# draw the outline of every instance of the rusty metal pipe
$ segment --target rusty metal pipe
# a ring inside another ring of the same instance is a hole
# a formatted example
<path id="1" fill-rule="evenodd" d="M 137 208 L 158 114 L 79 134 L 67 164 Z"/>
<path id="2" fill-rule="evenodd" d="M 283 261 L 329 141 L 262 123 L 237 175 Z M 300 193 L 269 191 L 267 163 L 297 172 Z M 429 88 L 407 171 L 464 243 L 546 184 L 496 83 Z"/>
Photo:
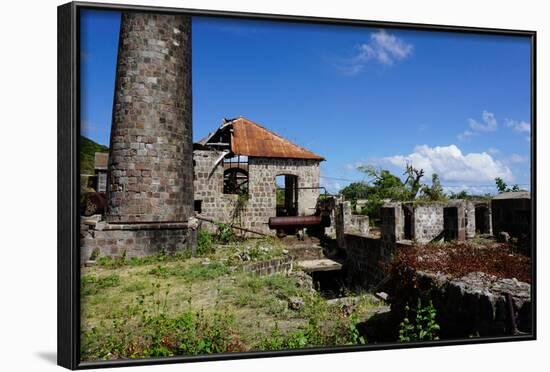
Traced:
<path id="1" fill-rule="evenodd" d="M 322 223 L 322 216 L 318 215 L 316 216 L 293 216 L 273 217 L 269 218 L 268 225 L 270 229 L 279 229 L 302 228 L 320 226 Z"/>

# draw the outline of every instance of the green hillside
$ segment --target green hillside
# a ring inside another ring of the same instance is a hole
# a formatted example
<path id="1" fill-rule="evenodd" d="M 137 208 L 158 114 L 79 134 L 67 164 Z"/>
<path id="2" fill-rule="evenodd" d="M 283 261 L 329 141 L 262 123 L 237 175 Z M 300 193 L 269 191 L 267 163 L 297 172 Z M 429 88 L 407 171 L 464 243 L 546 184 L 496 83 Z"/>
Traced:
<path id="1" fill-rule="evenodd" d="M 96 152 L 108 152 L 108 147 L 97 143 L 81 135 L 80 138 L 80 174 L 94 174 L 94 157 Z"/>

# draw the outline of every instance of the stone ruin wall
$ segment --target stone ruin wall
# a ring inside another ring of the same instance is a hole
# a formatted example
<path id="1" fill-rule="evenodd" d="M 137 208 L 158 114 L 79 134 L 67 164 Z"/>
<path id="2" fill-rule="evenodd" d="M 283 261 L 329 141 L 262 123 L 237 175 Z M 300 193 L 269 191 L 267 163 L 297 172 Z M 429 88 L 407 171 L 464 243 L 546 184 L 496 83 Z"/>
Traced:
<path id="1" fill-rule="evenodd" d="M 475 237 L 476 233 L 476 224 L 475 207 L 475 203 L 471 201 L 463 201 L 464 205 L 465 214 L 466 234 L 466 239 L 470 239 Z"/>
<path id="2" fill-rule="evenodd" d="M 215 168 L 215 162 L 224 154 L 220 151 L 200 150 L 193 151 L 194 175 L 194 197 L 195 201 L 200 201 L 201 205 L 201 215 L 208 218 L 225 223 L 230 223 L 234 221 L 235 208 L 237 207 L 238 195 L 232 194 L 223 194 L 224 169 L 221 161 Z M 212 224 L 201 221 L 201 226 L 209 231 L 214 232 L 217 228 Z M 245 209 L 241 214 L 247 213 Z"/>
<path id="3" fill-rule="evenodd" d="M 422 204 L 418 203 L 413 206 L 414 215 L 413 220 L 413 239 L 421 243 L 426 243 L 441 236 L 444 229 L 443 212 L 444 204 L 440 203 L 428 203 Z"/>
<path id="4" fill-rule="evenodd" d="M 426 305 L 431 300 L 437 313 L 436 319 L 441 328 L 440 337 L 445 338 L 491 337 L 510 335 L 519 332 L 532 333 L 532 313 L 531 288 L 530 284 L 511 279 L 501 279 L 479 272 L 473 272 L 459 278 L 434 273 L 418 271 L 407 280 L 395 280 L 390 284 L 391 314 L 391 319 L 396 330 L 405 315 L 405 306 L 417 303 L 419 299 Z"/>
<path id="5" fill-rule="evenodd" d="M 410 246 L 411 242 L 404 240 L 405 234 L 405 214 L 403 208 L 403 203 L 395 202 L 385 204 L 380 210 L 380 239 L 374 238 L 356 231 L 349 227 L 344 228 L 345 225 L 351 225 L 352 214 L 346 213 L 345 203 L 338 203 L 335 212 L 335 222 L 336 238 L 339 246 L 347 251 L 346 265 L 349 277 L 355 282 L 368 287 L 377 284 L 385 275 L 383 266 L 389 263 L 392 256 L 397 249 L 405 249 Z M 457 208 L 458 221 L 454 221 L 458 227 L 462 223 L 462 230 L 468 232 L 469 237 L 475 236 L 475 206 L 474 202 L 458 200 L 447 203 L 408 203 L 413 208 L 412 227 L 413 240 L 423 243 L 444 239 L 444 208 L 449 207 Z M 466 215 L 472 216 L 466 222 Z"/>
<path id="6" fill-rule="evenodd" d="M 82 264 L 94 257 L 117 257 L 124 256 L 128 258 L 146 256 L 161 252 L 172 253 L 189 249 L 193 253 L 196 246 L 196 231 L 188 228 L 187 223 L 131 224 L 108 224 L 84 217 L 81 222 L 81 245 L 80 260 Z"/>
<path id="7" fill-rule="evenodd" d="M 238 226 L 247 228 L 267 234 L 274 235 L 275 231 L 269 229 L 267 224 L 269 217 L 276 217 L 276 176 L 284 174 L 294 175 L 298 177 L 298 187 L 319 187 L 320 170 L 319 161 L 300 159 L 248 158 L 249 186 L 248 198 L 239 216 L 235 217 L 235 209 L 239 195 L 223 194 L 223 166 L 221 161 L 214 169 L 215 161 L 221 156 L 221 152 L 210 150 L 195 150 L 193 155 L 195 166 L 194 194 L 196 200 L 201 200 L 202 216 L 226 223 L 234 222 Z M 318 188 L 310 190 L 298 190 L 298 215 L 314 215 L 317 201 L 320 193 Z M 214 227 L 203 221 L 203 226 L 210 230 Z"/>

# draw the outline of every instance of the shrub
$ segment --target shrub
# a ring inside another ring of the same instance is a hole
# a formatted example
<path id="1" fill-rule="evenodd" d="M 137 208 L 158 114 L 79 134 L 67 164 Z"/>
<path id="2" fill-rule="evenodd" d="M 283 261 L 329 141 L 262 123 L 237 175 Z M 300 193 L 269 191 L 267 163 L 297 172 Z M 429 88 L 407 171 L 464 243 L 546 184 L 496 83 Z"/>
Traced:
<path id="1" fill-rule="evenodd" d="M 200 257 L 200 255 L 205 255 L 210 253 L 213 252 L 213 240 L 212 236 L 208 231 L 201 229 L 198 230 L 197 239 L 197 253 Z"/>
<path id="2" fill-rule="evenodd" d="M 405 310 L 407 313 L 400 325 L 399 336 L 399 341 L 403 342 L 418 341 L 424 341 L 439 340 L 438 335 L 440 328 L 436 321 L 436 311 L 431 300 L 427 306 L 422 306 L 419 298 L 415 311 L 411 313 L 410 308 L 406 305 Z M 414 317 L 414 321 L 409 320 L 409 317 Z"/>
<path id="3" fill-rule="evenodd" d="M 217 231 L 214 237 L 216 241 L 223 244 L 227 244 L 236 241 L 237 239 L 232 227 L 230 225 L 219 222 L 213 222 L 217 227 Z"/>

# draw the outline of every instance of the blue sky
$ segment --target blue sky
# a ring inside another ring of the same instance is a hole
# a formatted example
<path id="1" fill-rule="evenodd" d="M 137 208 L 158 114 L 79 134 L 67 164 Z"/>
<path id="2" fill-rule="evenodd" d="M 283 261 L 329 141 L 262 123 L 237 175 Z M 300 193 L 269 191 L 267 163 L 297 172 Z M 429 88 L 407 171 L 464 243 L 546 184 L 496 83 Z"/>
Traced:
<path id="1" fill-rule="evenodd" d="M 495 192 L 493 178 L 499 176 L 528 190 L 530 179 L 530 40 L 522 37 L 470 35 L 450 33 L 320 25 L 193 17 L 193 124 L 195 141 L 216 128 L 224 117 L 230 118 L 242 115 L 325 157 L 321 167 L 322 183 L 334 192 L 352 181 L 366 179 L 355 167 L 362 164 L 370 164 L 389 169 L 400 176 L 407 162 L 424 169 L 427 175 L 438 173 L 448 191 Z M 82 15 L 81 30 L 82 134 L 108 146 L 113 96 L 120 13 L 105 11 L 85 11 Z"/>

